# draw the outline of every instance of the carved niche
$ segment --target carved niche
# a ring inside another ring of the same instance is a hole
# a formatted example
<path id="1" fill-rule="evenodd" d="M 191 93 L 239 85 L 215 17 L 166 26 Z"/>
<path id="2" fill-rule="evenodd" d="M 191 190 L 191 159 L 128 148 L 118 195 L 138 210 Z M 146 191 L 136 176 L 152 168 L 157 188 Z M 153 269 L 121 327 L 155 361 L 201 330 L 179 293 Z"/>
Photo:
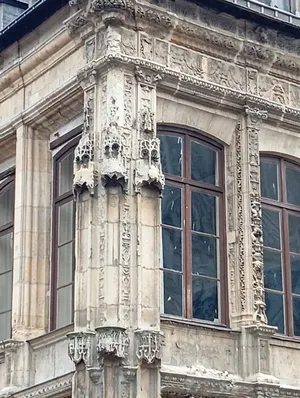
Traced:
<path id="1" fill-rule="evenodd" d="M 260 123 L 268 117 L 267 112 L 259 109 L 246 107 L 245 110 L 247 117 L 248 152 L 248 158 L 250 170 L 250 200 L 251 212 L 250 216 L 251 230 L 251 245 L 252 267 L 253 301 L 254 309 L 254 322 L 258 324 L 267 324 L 265 297 L 263 267 L 263 250 L 262 227 L 261 197 L 260 192 L 259 150 L 258 139 L 258 134 Z"/>
<path id="2" fill-rule="evenodd" d="M 94 159 L 94 114 L 95 92 L 94 87 L 85 92 L 84 120 L 82 136 L 75 150 L 74 165 L 74 170 L 73 189 L 75 197 L 78 197 L 83 191 L 87 189 L 91 195 L 94 195 L 95 187 L 97 184 L 97 171 L 95 170 Z"/>
<path id="3" fill-rule="evenodd" d="M 161 331 L 149 330 L 135 330 L 136 342 L 136 353 L 138 360 L 143 361 L 149 364 L 161 359 L 161 349 L 164 343 L 164 336 Z"/>
<path id="4" fill-rule="evenodd" d="M 160 158 L 160 142 L 156 135 L 156 125 L 154 109 L 155 109 L 155 84 L 162 79 L 161 75 L 151 72 L 146 72 L 137 67 L 136 70 L 136 78 L 138 83 L 139 101 L 138 127 L 139 149 L 139 156 L 136 163 L 135 176 L 135 188 L 136 192 L 140 192 L 143 186 L 149 186 L 156 187 L 161 194 L 165 182 L 161 167 Z"/>

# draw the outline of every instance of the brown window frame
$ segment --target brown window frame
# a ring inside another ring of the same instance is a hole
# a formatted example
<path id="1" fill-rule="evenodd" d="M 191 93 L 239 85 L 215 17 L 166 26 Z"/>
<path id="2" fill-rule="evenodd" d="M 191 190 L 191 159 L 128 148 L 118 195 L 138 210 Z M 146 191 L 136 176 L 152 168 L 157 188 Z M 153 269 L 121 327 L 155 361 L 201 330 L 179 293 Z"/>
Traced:
<path id="1" fill-rule="evenodd" d="M 282 247 L 281 251 L 282 255 L 282 277 L 283 299 L 284 317 L 285 335 L 296 339 L 300 339 L 300 336 L 294 336 L 293 313 L 293 303 L 292 305 L 293 296 L 296 296 L 300 298 L 300 294 L 292 293 L 290 256 L 289 243 L 289 235 L 288 218 L 289 214 L 294 214 L 300 217 L 300 206 L 294 205 L 287 202 L 286 175 L 285 171 L 287 167 L 291 167 L 300 171 L 300 166 L 297 162 L 271 154 L 266 154 L 262 153 L 260 156 L 260 161 L 271 161 L 277 164 L 278 169 L 278 200 L 262 197 L 261 196 L 262 207 L 270 210 L 277 211 L 280 215 L 280 219 L 279 223 L 281 243 Z M 265 288 L 266 291 L 274 292 L 274 289 Z"/>
<path id="2" fill-rule="evenodd" d="M 166 320 L 173 319 L 189 323 L 205 324 L 225 327 L 229 326 L 228 299 L 227 249 L 226 238 L 226 217 L 225 194 L 225 166 L 224 149 L 223 145 L 216 140 L 209 138 L 200 131 L 189 128 L 179 126 L 159 124 L 157 128 L 159 138 L 163 135 L 180 137 L 182 138 L 183 152 L 182 176 L 171 175 L 165 173 L 165 180 L 166 186 L 169 182 L 174 186 L 180 186 L 182 189 L 182 201 L 181 208 L 183 223 L 182 263 L 183 283 L 182 289 L 183 305 L 183 316 L 181 317 L 161 312 L 161 318 Z M 218 207 L 219 215 L 218 219 L 219 225 L 219 261 L 220 265 L 219 272 L 220 293 L 218 311 L 219 309 L 219 322 L 217 322 L 193 318 L 192 282 L 191 227 L 191 214 L 187 216 L 190 210 L 185 204 L 191 202 L 191 191 L 195 191 L 213 195 L 219 198 L 218 203 Z M 187 173 L 190 173 L 190 165 L 191 145 L 186 145 L 193 141 L 198 142 L 217 152 L 217 175 L 219 183 L 215 185 L 197 181 L 187 177 Z M 169 225 L 168 228 L 173 229 Z"/>
<path id="3" fill-rule="evenodd" d="M 59 145 L 65 144 L 53 157 L 53 178 L 52 211 L 52 246 L 51 269 L 51 279 L 50 283 L 51 287 L 50 310 L 50 331 L 57 330 L 57 293 L 59 289 L 57 287 L 58 263 L 58 251 L 59 213 L 59 207 L 64 204 L 74 200 L 74 196 L 72 190 L 59 195 L 59 169 L 60 161 L 73 151 L 74 151 L 80 139 L 80 136 L 77 131 L 77 136 L 69 141 L 67 136 L 64 141 L 60 139 Z M 73 295 L 72 304 L 72 312 L 74 318 L 74 286 L 75 264 L 75 251 L 73 251 L 73 274 L 72 283 L 61 287 L 60 288 L 72 285 L 72 291 Z M 73 234 L 73 238 L 72 240 L 75 248 L 75 217 L 76 207 L 74 201 Z M 52 145 L 52 149 L 57 146 Z M 66 327 L 69 325 L 65 325 L 62 327 Z M 71 323 L 73 323 L 73 319 Z"/>
<path id="4" fill-rule="evenodd" d="M 13 246 L 14 236 L 14 216 L 15 210 L 14 201 L 13 208 L 13 219 L 11 222 L 4 225 L 0 227 L 0 236 L 3 236 L 7 234 L 12 234 L 12 259 L 11 270 L 0 274 L 1 275 L 7 274 L 11 272 L 12 276 L 11 295 L 11 309 L 7 311 L 2 311 L 1 314 L 9 313 L 11 314 L 10 325 L 10 335 L 6 337 L 11 339 L 12 333 L 12 316 L 13 284 L 13 274 L 14 252 Z M 15 189 L 15 168 L 10 169 L 0 174 L 0 195 L 8 189 L 11 188 Z"/>

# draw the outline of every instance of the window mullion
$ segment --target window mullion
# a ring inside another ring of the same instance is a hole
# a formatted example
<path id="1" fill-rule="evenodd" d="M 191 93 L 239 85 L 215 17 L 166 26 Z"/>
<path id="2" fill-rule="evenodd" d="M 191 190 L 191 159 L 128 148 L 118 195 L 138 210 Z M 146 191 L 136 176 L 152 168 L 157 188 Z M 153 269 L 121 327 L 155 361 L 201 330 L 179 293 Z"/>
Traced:
<path id="1" fill-rule="evenodd" d="M 286 332 L 289 336 L 293 336 L 293 321 L 292 298 L 291 275 L 290 263 L 289 246 L 289 240 L 288 217 L 288 213 L 286 209 L 283 209 L 282 214 L 282 231 L 283 259 L 284 281 L 284 290 L 285 288 L 284 295 L 285 308 L 286 314 L 285 313 L 286 328 Z"/>
<path id="2" fill-rule="evenodd" d="M 191 233 L 191 219 L 192 215 L 191 208 L 191 190 L 189 185 L 185 185 L 185 190 L 184 201 L 185 199 L 184 207 L 184 246 L 185 250 L 184 261 L 184 285 L 185 295 L 184 293 L 185 301 L 186 317 L 190 319 L 193 318 L 192 288 L 192 256 Z"/>

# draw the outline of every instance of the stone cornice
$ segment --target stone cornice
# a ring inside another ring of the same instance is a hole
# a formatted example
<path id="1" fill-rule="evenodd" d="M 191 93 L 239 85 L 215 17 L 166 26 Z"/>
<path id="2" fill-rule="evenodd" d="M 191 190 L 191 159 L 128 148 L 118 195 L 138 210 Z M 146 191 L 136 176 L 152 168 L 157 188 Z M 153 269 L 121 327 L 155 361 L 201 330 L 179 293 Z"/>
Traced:
<path id="1" fill-rule="evenodd" d="M 67 334 L 72 332 L 75 326 L 71 325 L 54 331 L 35 338 L 28 341 L 33 350 L 37 350 L 46 346 L 51 345 L 63 340 L 67 340 L 66 334 L 67 336 Z"/>
<path id="2" fill-rule="evenodd" d="M 73 372 L 68 374 L 63 376 L 46 382 L 41 384 L 36 385 L 33 387 L 18 392 L 13 394 L 13 398 L 36 398 L 34 397 L 43 398 L 48 398 L 53 397 L 57 398 L 66 396 L 69 394 L 71 397 L 71 392 Z"/>

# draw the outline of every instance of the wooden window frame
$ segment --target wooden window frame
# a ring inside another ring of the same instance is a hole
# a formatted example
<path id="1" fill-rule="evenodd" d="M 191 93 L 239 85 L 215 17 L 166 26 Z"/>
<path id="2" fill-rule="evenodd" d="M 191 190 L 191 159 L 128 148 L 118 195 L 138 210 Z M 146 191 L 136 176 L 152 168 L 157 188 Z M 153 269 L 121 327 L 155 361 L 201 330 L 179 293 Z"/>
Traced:
<path id="1" fill-rule="evenodd" d="M 291 167 L 300 171 L 300 165 L 292 160 L 280 157 L 270 154 L 260 154 L 260 161 L 270 161 L 277 164 L 278 178 L 278 200 L 261 197 L 262 207 L 270 210 L 277 211 L 280 215 L 280 220 L 279 224 L 282 249 L 281 248 L 282 258 L 282 277 L 284 320 L 285 331 L 284 335 L 300 340 L 300 336 L 294 336 L 293 315 L 293 306 L 292 304 L 293 296 L 296 296 L 300 298 L 300 294 L 292 293 L 291 278 L 291 272 L 289 242 L 289 237 L 288 218 L 289 214 L 294 214 L 300 217 L 300 206 L 287 203 L 287 194 L 286 175 L 285 171 L 287 167 Z M 274 289 L 265 288 L 266 291 L 274 292 Z"/>
<path id="2" fill-rule="evenodd" d="M 182 177 L 178 176 L 165 174 L 165 182 L 182 188 L 182 202 L 181 206 L 182 220 L 185 220 L 185 226 L 182 227 L 183 234 L 182 255 L 182 268 L 183 284 L 182 288 L 183 308 L 183 316 L 181 317 L 162 313 L 161 318 L 165 320 L 177 320 L 186 323 L 206 324 L 216 326 L 227 327 L 229 324 L 228 301 L 227 249 L 226 240 L 226 218 L 225 195 L 225 175 L 224 148 L 222 144 L 215 140 L 209 138 L 202 133 L 194 129 L 176 126 L 159 124 L 157 128 L 159 138 L 163 135 L 181 137 L 182 139 L 183 150 Z M 191 217 L 186 216 L 192 209 L 187 210 L 186 203 L 191 201 L 191 191 L 196 191 L 208 194 L 212 194 L 219 198 L 218 202 L 219 218 L 218 216 L 219 228 L 219 248 L 220 252 L 219 259 L 220 265 L 218 278 L 220 285 L 218 301 L 219 318 L 219 322 L 216 322 L 193 318 L 192 287 L 192 264 L 191 245 L 192 241 L 191 226 Z M 216 151 L 217 155 L 217 171 L 218 185 L 210 184 L 186 178 L 190 173 L 190 166 L 191 144 L 192 140 Z M 175 230 L 177 227 L 168 226 L 168 228 Z M 161 268 L 161 272 L 165 269 Z"/>
<path id="3" fill-rule="evenodd" d="M 0 195 L 11 187 L 15 190 L 15 167 L 0 173 Z M 4 272 L 0 274 L 0 275 L 4 275 L 11 272 L 12 276 L 11 295 L 11 309 L 7 311 L 2 311 L 0 314 L 11 313 L 10 335 L 6 337 L 11 339 L 12 333 L 12 310 L 13 288 L 13 263 L 14 253 L 12 248 L 12 263 L 11 271 Z M 0 227 L 0 236 L 3 236 L 7 234 L 14 234 L 14 217 L 15 207 L 13 203 L 13 217 L 12 221 Z M 13 249 L 13 241 L 12 243 L 12 247 Z"/>
<path id="4" fill-rule="evenodd" d="M 58 264 L 58 248 L 59 216 L 59 207 L 64 204 L 74 200 L 73 190 L 71 190 L 60 195 L 59 192 L 59 169 L 60 161 L 75 149 L 81 137 L 77 134 L 72 140 L 68 141 L 68 136 L 64 141 L 60 141 L 60 145 L 65 144 L 53 157 L 53 182 L 52 205 L 52 245 L 51 268 L 51 279 L 50 283 L 51 287 L 50 310 L 50 331 L 57 330 L 57 293 L 58 289 L 57 286 Z M 74 282 L 75 260 L 75 250 L 73 253 L 73 262 L 74 266 L 73 268 L 72 289 L 73 293 L 72 306 L 72 312 L 74 315 Z M 76 208 L 74 204 L 73 242 L 75 247 L 75 216 Z M 53 148 L 56 148 L 54 144 Z M 69 326 L 66 325 L 62 327 Z"/>

